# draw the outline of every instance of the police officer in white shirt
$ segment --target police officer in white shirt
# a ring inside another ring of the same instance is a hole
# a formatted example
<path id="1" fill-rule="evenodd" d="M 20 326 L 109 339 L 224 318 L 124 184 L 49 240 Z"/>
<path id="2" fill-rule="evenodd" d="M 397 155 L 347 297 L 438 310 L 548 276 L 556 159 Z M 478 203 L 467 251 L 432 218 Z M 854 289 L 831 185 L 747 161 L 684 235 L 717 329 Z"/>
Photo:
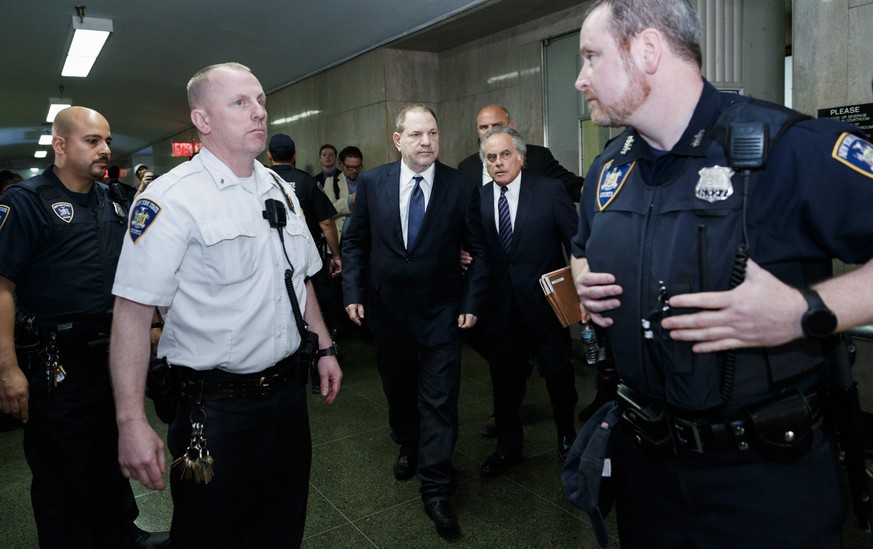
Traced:
<path id="1" fill-rule="evenodd" d="M 281 178 L 254 160 L 266 147 L 266 97 L 260 84 L 248 68 L 234 62 L 202 68 L 188 83 L 188 102 L 203 145 L 200 154 L 153 182 L 134 205 L 113 289 L 116 299 L 110 362 L 116 400 L 120 465 L 125 476 L 136 478 L 147 488 L 163 490 L 166 467 L 162 441 L 146 420 L 143 395 L 149 354 L 148 335 L 154 306 L 168 307 L 158 352 L 176 374 L 181 395 L 168 434 L 169 450 L 175 460 L 170 472 L 174 509 L 170 536 L 177 547 L 294 547 L 300 545 L 304 526 L 311 456 L 311 443 L 304 386 L 309 368 L 298 359 L 301 336 L 285 277 L 290 278 L 302 319 L 318 337 L 320 390 L 324 403 L 333 403 L 343 377 L 308 278 L 322 266 L 294 194 Z"/>

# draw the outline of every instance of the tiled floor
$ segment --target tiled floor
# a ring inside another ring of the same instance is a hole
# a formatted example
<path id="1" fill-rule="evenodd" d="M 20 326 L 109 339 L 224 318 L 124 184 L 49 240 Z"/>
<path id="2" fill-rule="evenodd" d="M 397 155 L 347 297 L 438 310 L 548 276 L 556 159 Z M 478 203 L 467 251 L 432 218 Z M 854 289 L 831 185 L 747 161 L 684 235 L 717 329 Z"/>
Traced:
<path id="1" fill-rule="evenodd" d="M 339 399 L 333 406 L 323 405 L 318 396 L 311 395 L 310 411 L 314 451 L 308 513 L 303 548 L 429 548 L 449 545 L 436 535 L 432 522 L 422 512 L 416 479 L 400 483 L 393 478 L 391 468 L 398 449 L 389 436 L 385 399 L 374 364 L 374 355 L 370 341 L 347 339 L 340 341 L 345 378 Z M 483 439 L 478 431 L 491 412 L 490 380 L 485 362 L 465 346 L 460 399 L 460 433 L 454 460 L 462 480 L 452 501 L 461 525 L 462 537 L 450 545 L 460 547 L 557 548 L 597 548 L 586 514 L 569 505 L 564 499 L 548 397 L 542 380 L 536 374 L 530 378 L 523 413 L 526 438 L 524 461 L 501 478 L 481 479 L 478 472 L 481 463 L 494 449 L 493 439 Z M 22 430 L 0 433 L 0 549 L 36 548 L 36 538 L 29 498 L 30 472 L 22 456 Z M 139 526 L 147 530 L 164 530 L 169 528 L 172 505 L 169 490 L 162 493 L 148 491 L 133 482 L 140 510 Z M 579 365 L 576 370 L 580 410 L 593 396 L 592 371 Z M 860 534 L 851 518 L 847 523 L 844 540 L 846 548 L 870 547 L 870 538 Z M 607 519 L 611 533 L 615 533 L 614 514 Z M 165 435 L 165 427 L 155 419 L 160 434 Z"/>
<path id="2" fill-rule="evenodd" d="M 437 536 L 433 524 L 423 513 L 416 480 L 396 482 L 391 469 L 398 449 L 389 436 L 386 402 L 375 366 L 372 344 L 367 340 L 345 339 L 340 341 L 345 380 L 335 405 L 325 406 L 317 395 L 311 395 L 310 411 L 313 445 L 313 458 L 307 521 L 303 544 L 304 548 L 439 547 L 449 544 Z M 480 437 L 479 430 L 491 411 L 491 391 L 487 365 L 474 351 L 464 347 L 460 401 L 460 433 L 453 461 L 462 478 L 452 502 L 460 522 L 462 537 L 451 545 L 458 547 L 597 547 L 585 514 L 565 502 L 559 476 L 560 468 L 556 450 L 556 436 L 544 382 L 536 374 L 530 378 L 523 414 L 526 438 L 523 461 L 502 478 L 480 479 L 479 466 L 494 450 L 494 440 Z M 36 537 L 29 497 L 30 473 L 22 454 L 22 430 L 0 433 L 0 549 L 36 548 Z M 138 525 L 147 530 L 169 529 L 172 505 L 169 489 L 162 493 L 149 491 L 133 482 L 140 511 Z M 579 366 L 577 380 L 581 409 L 593 396 L 592 371 Z M 152 423 L 165 436 L 165 426 L 155 419 Z"/>

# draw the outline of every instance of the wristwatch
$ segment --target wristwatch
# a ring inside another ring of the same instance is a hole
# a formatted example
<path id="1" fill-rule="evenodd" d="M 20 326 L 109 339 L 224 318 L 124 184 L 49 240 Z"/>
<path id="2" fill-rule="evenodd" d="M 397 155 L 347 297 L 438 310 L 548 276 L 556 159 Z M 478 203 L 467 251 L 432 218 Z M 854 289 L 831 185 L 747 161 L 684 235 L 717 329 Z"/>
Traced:
<path id="1" fill-rule="evenodd" d="M 818 339 L 832 335 L 836 329 L 838 324 L 836 316 L 832 310 L 827 307 L 817 292 L 809 288 L 799 290 L 807 303 L 808 309 L 803 315 L 801 321 L 802 330 L 807 337 Z"/>
<path id="2" fill-rule="evenodd" d="M 331 356 L 336 356 L 338 353 L 338 347 L 336 342 L 332 342 L 330 346 L 324 349 L 318 349 L 318 357 Z"/>

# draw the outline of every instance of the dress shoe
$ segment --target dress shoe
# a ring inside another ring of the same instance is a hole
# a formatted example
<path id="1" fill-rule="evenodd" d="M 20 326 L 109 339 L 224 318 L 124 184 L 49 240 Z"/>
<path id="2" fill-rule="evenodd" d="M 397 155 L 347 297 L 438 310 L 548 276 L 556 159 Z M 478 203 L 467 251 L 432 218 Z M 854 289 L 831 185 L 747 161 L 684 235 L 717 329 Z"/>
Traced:
<path id="1" fill-rule="evenodd" d="M 522 458 L 521 454 L 510 454 L 500 451 L 496 451 L 484 462 L 480 469 L 482 476 L 489 477 L 495 477 L 503 474 L 514 464 L 520 462 Z"/>
<path id="2" fill-rule="evenodd" d="M 559 435 L 557 444 L 558 452 L 559 457 L 562 463 L 566 461 L 567 456 L 572 446 L 575 441 L 576 435 Z"/>
<path id="3" fill-rule="evenodd" d="M 496 437 L 496 424 L 494 416 L 491 416 L 487 423 L 481 428 L 480 433 L 481 436 L 487 438 L 492 438 Z"/>
<path id="4" fill-rule="evenodd" d="M 460 534 L 458 523 L 448 500 L 436 500 L 424 505 L 425 514 L 434 522 L 438 534 L 445 539 L 449 540 L 456 539 Z"/>
<path id="5" fill-rule="evenodd" d="M 170 536 L 169 532 L 154 532 L 152 533 L 141 531 L 134 540 L 131 546 L 134 549 L 167 549 L 171 547 Z"/>
<path id="6" fill-rule="evenodd" d="M 415 475 L 417 464 L 417 456 L 403 451 L 401 451 L 394 465 L 393 470 L 394 475 L 397 480 L 407 480 L 411 478 Z"/>

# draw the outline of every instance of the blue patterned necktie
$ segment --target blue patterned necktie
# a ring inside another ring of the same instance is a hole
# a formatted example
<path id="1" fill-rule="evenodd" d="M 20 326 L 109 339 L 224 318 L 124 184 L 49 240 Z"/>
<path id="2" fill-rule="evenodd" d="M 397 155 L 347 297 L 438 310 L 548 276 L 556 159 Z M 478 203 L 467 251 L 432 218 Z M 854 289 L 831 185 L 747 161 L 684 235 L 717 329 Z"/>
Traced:
<path id="1" fill-rule="evenodd" d="M 415 182 L 410 198 L 408 213 L 407 238 L 407 249 L 413 245 L 417 236 L 422 223 L 425 211 L 424 197 L 420 184 L 423 179 L 421 175 L 417 175 L 412 178 Z"/>
<path id="2" fill-rule="evenodd" d="M 506 199 L 507 186 L 500 186 L 501 195 L 498 200 L 499 226 L 498 232 L 500 240 L 505 250 L 508 252 L 511 245 L 513 232 L 509 207 L 507 197 Z"/>

